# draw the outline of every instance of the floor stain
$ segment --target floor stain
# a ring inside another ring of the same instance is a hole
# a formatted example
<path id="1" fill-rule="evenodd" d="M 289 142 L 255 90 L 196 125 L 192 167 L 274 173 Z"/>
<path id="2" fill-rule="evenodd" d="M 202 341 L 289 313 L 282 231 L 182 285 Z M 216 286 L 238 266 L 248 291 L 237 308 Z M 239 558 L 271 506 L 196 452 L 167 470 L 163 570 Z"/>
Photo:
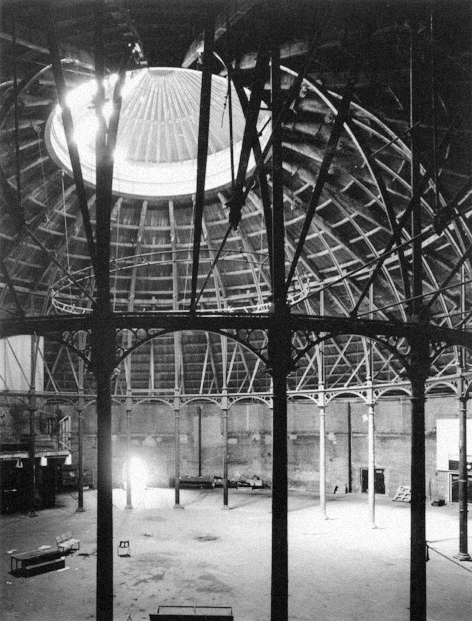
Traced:
<path id="1" fill-rule="evenodd" d="M 220 593 L 228 593 L 232 591 L 232 588 L 217 578 L 217 577 L 210 573 L 206 573 L 199 576 L 197 579 L 205 583 L 203 585 L 196 588 L 195 590 L 199 592 Z"/>
<path id="2" fill-rule="evenodd" d="M 134 582 L 132 586 L 134 587 L 139 585 L 142 584 L 147 584 L 151 582 L 157 582 L 163 580 L 165 575 L 165 572 L 160 572 L 151 575 L 147 577 L 141 579 Z"/>

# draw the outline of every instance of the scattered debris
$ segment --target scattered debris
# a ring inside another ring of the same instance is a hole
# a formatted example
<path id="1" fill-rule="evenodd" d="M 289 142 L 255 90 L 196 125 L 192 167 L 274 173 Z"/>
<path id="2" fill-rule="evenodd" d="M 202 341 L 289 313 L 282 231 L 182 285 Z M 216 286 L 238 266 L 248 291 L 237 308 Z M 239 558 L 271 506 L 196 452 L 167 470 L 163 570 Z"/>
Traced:
<path id="1" fill-rule="evenodd" d="M 407 502 L 410 503 L 411 501 L 411 487 L 409 486 L 399 486 L 395 495 L 393 499 L 393 501 Z"/>
<path id="2" fill-rule="evenodd" d="M 228 488 L 251 487 L 252 489 L 261 488 L 267 488 L 270 486 L 256 475 L 251 476 L 243 476 L 236 479 L 228 479 Z M 223 487 L 223 477 L 214 477 L 214 487 Z"/>

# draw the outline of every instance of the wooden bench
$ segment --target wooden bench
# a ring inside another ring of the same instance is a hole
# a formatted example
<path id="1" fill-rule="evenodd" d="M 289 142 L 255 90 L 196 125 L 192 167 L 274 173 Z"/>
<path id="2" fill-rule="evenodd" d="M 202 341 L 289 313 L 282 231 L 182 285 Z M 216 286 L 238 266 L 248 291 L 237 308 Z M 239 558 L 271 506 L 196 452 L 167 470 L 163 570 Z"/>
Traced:
<path id="1" fill-rule="evenodd" d="M 156 614 L 149 614 L 150 621 L 233 621 L 232 607 L 216 607 L 194 606 L 159 606 Z"/>
<path id="2" fill-rule="evenodd" d="M 63 552 L 69 552 L 80 549 L 80 541 L 72 537 L 72 533 L 70 531 L 57 536 L 56 535 L 57 548 Z"/>
<path id="3" fill-rule="evenodd" d="M 11 555 L 11 573 L 16 576 L 21 576 L 26 577 L 60 569 L 65 568 L 65 560 L 62 551 L 58 550 L 49 551 L 39 550 L 24 552 Z"/>
<path id="4" fill-rule="evenodd" d="M 21 575 L 26 577 L 61 569 L 65 567 L 65 557 L 60 557 L 59 559 L 47 561 L 41 563 L 26 565 L 22 570 Z"/>

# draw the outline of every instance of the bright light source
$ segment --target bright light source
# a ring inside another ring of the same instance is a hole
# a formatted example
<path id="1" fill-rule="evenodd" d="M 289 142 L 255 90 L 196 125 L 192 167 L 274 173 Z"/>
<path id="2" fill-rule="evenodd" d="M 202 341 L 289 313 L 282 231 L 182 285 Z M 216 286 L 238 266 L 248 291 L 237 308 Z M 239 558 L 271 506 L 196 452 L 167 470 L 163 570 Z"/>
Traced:
<path id="1" fill-rule="evenodd" d="M 103 114 L 105 119 L 108 125 L 108 123 L 110 118 L 113 112 L 114 104 L 113 106 L 113 101 L 109 100 L 104 104 L 103 109 Z"/>
<path id="2" fill-rule="evenodd" d="M 121 92 L 122 102 L 117 137 L 117 147 L 126 152 L 126 157 L 121 157 L 118 151 L 114 154 L 113 189 L 118 195 L 139 198 L 168 198 L 176 196 L 190 196 L 195 192 L 197 173 L 198 129 L 199 115 L 194 105 L 201 93 L 201 72 L 179 68 L 142 68 L 126 72 Z M 205 190 L 217 190 L 231 183 L 231 151 L 229 141 L 229 114 L 227 106 L 227 80 L 215 74 L 212 78 L 212 113 L 210 121 Z M 67 93 L 67 103 L 73 119 L 75 140 L 78 147 L 84 182 L 94 188 L 96 181 L 96 148 L 95 139 L 97 131 L 96 106 L 97 81 L 90 79 Z M 47 121 L 45 134 L 48 151 L 59 166 L 73 174 L 60 111 L 57 107 Z M 234 160 L 238 160 L 241 151 L 245 122 L 244 114 L 234 90 L 233 106 Z M 104 93 L 103 116 L 107 125 L 113 110 L 113 90 L 118 76 L 113 74 L 103 81 Z M 269 112 L 262 109 L 257 126 L 261 134 L 261 146 L 264 147 L 270 135 Z M 255 167 L 255 161 L 252 155 L 248 164 L 248 173 Z"/>
<path id="3" fill-rule="evenodd" d="M 148 475 L 146 467 L 143 461 L 139 458 L 133 457 L 130 461 L 130 478 L 132 490 L 136 493 L 140 490 L 144 490 L 147 484 Z"/>
<path id="4" fill-rule="evenodd" d="M 112 75 L 108 76 L 108 83 L 113 87 L 116 83 L 118 80 L 118 74 L 114 73 L 116 74 L 110 74 Z"/>
<path id="5" fill-rule="evenodd" d="M 113 153 L 113 157 L 116 162 L 122 162 L 127 159 L 126 158 L 126 148 L 118 146 L 117 146 L 114 151 Z"/>

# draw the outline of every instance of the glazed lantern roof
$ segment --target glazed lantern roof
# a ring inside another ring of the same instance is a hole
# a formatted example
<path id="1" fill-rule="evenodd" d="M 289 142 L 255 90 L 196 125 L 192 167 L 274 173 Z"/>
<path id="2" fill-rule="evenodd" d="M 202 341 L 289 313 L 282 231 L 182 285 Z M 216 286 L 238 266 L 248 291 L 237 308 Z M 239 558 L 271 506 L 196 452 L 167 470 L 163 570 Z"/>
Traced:
<path id="1" fill-rule="evenodd" d="M 123 90 L 117 142 L 114 158 L 114 175 L 113 190 L 117 195 L 147 199 L 179 197 L 194 194 L 196 187 L 197 154 L 201 81 L 201 71 L 176 68 L 145 68 L 127 72 Z M 233 151 L 234 161 L 238 162 L 246 119 L 233 86 L 230 106 L 226 78 L 212 76 L 211 103 L 206 181 L 205 191 L 221 189 L 229 185 L 231 180 L 230 113 L 232 117 Z M 95 187 L 95 138 L 97 122 L 94 100 L 96 80 L 90 80 L 70 91 L 66 101 L 72 113 L 74 125 L 74 138 L 78 147 L 85 183 Z M 47 123 L 46 136 L 49 152 L 59 165 L 71 173 L 71 167 L 62 120 L 62 110 L 58 105 L 51 114 Z M 116 76 L 110 76 L 105 83 L 105 97 L 104 116 L 107 121 L 111 115 L 113 94 Z M 270 130 L 269 113 L 261 111 L 258 127 L 265 141 Z M 248 172 L 255 166 L 253 156 L 249 163 Z"/>

